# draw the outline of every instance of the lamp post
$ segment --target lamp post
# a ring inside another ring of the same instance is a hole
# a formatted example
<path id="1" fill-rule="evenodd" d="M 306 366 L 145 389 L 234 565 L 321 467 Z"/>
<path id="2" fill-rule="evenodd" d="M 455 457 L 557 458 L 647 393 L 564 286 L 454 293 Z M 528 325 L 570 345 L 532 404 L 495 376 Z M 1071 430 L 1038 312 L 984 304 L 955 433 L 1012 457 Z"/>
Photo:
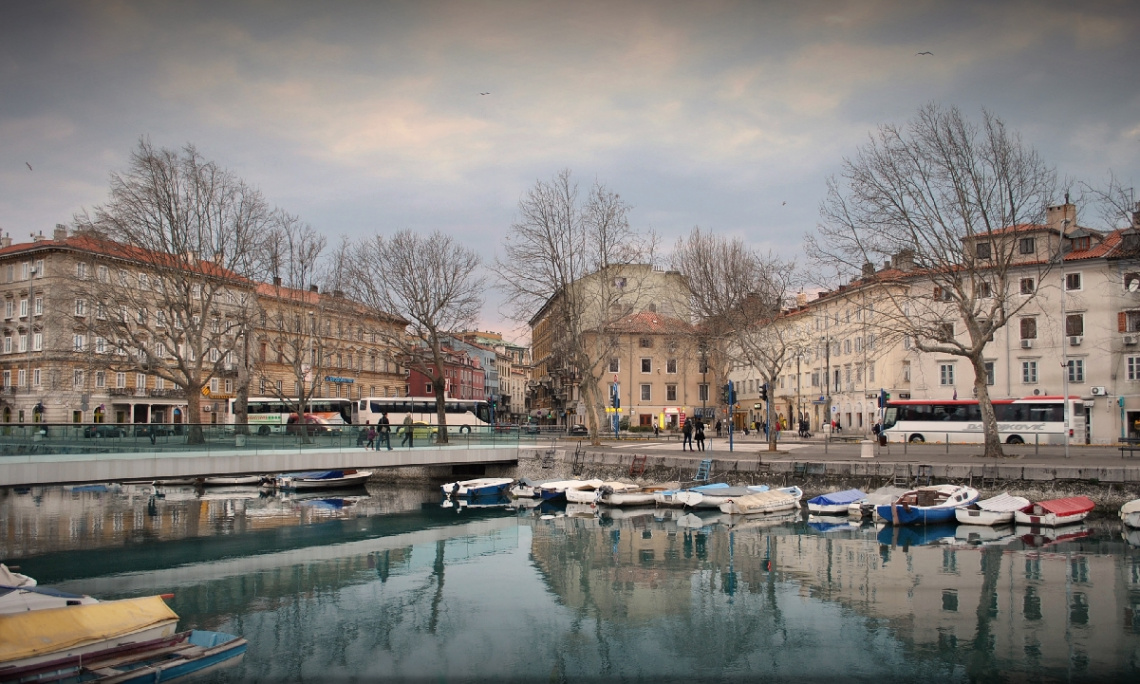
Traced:
<path id="1" fill-rule="evenodd" d="M 1072 221 L 1067 218 L 1061 221 L 1060 237 L 1058 251 L 1058 257 L 1061 273 L 1061 337 L 1060 341 L 1062 349 L 1061 359 L 1063 386 L 1063 427 L 1065 451 L 1065 459 L 1070 458 L 1070 432 L 1071 416 L 1068 383 L 1070 369 L 1067 351 L 1067 337 L 1068 329 L 1067 324 L 1066 295 L 1067 285 L 1064 260 L 1065 250 L 1065 226 Z"/>

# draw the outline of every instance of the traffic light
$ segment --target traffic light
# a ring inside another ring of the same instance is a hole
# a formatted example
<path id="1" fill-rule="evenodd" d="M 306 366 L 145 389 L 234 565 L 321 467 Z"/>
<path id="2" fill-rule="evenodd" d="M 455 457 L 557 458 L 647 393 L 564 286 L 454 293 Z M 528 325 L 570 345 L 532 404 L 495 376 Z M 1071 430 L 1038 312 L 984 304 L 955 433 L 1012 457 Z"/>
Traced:
<path id="1" fill-rule="evenodd" d="M 768 385 L 769 384 L 765 383 L 760 386 L 759 391 L 759 397 L 761 401 L 768 402 Z"/>
<path id="2" fill-rule="evenodd" d="M 728 386 L 728 399 L 727 403 L 731 406 L 736 405 L 736 396 L 734 384 L 732 381 L 729 381 Z"/>
<path id="3" fill-rule="evenodd" d="M 881 389 L 880 394 L 878 400 L 878 408 L 885 408 L 891 397 L 890 393 L 885 390 L 886 389 Z"/>
<path id="4" fill-rule="evenodd" d="M 730 384 L 726 383 L 722 388 L 722 402 L 726 404 L 730 404 Z"/>
<path id="5" fill-rule="evenodd" d="M 612 408 L 616 409 L 620 408 L 620 401 L 618 388 L 616 384 L 612 386 L 611 391 L 610 404 Z"/>

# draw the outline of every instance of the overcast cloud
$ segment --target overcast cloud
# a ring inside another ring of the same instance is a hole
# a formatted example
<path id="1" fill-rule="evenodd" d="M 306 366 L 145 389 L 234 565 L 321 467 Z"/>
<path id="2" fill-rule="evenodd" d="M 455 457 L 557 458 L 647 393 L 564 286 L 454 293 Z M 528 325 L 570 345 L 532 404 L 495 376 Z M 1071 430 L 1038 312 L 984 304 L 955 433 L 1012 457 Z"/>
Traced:
<path id="1" fill-rule="evenodd" d="M 879 123 L 906 121 L 926 102 L 957 106 L 976 119 L 984 107 L 1006 120 L 1065 177 L 1099 183 L 1112 171 L 1128 186 L 1140 182 L 1140 2 L 924 2 L 909 0 L 833 2 L 264 2 L 8 2 L 0 28 L 0 225 L 18 243 L 106 199 L 108 173 L 122 168 L 141 135 L 166 148 L 189 144 L 261 188 L 271 203 L 297 214 L 334 239 L 409 228 L 448 231 L 492 260 L 524 191 L 566 167 L 586 186 L 596 177 L 632 203 L 634 226 L 659 232 L 667 245 L 696 225 L 799 258 L 803 234 L 814 229 L 826 181 Z M 492 294 L 483 326 L 512 335 L 513 323 L 502 320 Z"/>

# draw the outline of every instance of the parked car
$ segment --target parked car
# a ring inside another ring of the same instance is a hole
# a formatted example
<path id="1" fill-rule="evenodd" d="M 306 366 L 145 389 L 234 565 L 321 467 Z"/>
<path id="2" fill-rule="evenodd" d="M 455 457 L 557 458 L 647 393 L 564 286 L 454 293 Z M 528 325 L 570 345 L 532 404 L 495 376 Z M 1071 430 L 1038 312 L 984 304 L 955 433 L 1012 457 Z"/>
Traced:
<path id="1" fill-rule="evenodd" d="M 527 434 L 536 435 L 540 433 L 540 429 L 539 424 L 529 423 L 524 426 L 523 431 Z"/>
<path id="2" fill-rule="evenodd" d="M 435 442 L 438 436 L 438 427 L 432 426 L 420 421 L 415 421 L 412 425 L 412 430 L 413 440 L 420 442 L 424 441 Z M 394 427 L 393 436 L 402 439 L 405 428 L 403 424 Z M 448 434 L 451 435 L 460 431 L 460 427 L 450 426 Z"/>
<path id="3" fill-rule="evenodd" d="M 175 434 L 174 426 L 166 424 L 155 423 L 151 424 L 136 424 L 134 430 L 134 436 L 147 437 L 153 434 L 156 436 L 169 436 Z"/>
<path id="4" fill-rule="evenodd" d="M 588 428 L 584 425 L 580 424 L 575 424 L 569 429 L 569 434 L 573 436 L 588 436 L 589 432 Z"/>
<path id="5" fill-rule="evenodd" d="M 341 426 L 332 424 L 326 418 L 312 414 L 306 414 L 304 422 L 305 426 L 305 431 L 309 436 L 320 435 L 332 435 L 341 433 Z M 286 431 L 289 434 L 300 434 L 301 430 L 301 424 L 296 414 L 291 414 L 287 420 Z"/>
<path id="6" fill-rule="evenodd" d="M 84 427 L 83 435 L 85 438 L 98 437 L 125 437 L 126 431 L 122 426 L 111 424 L 97 424 Z"/>

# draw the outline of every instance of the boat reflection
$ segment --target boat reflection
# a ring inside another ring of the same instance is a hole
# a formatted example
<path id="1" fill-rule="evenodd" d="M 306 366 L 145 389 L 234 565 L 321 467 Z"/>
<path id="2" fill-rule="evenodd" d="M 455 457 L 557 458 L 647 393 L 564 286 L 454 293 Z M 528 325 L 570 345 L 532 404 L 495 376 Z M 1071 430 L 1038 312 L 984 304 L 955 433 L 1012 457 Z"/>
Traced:
<path id="1" fill-rule="evenodd" d="M 879 543 L 886 546 L 903 548 L 905 550 L 910 547 L 951 542 L 955 539 L 956 524 L 946 523 L 947 524 L 904 526 L 885 525 L 879 529 L 877 537 Z"/>

